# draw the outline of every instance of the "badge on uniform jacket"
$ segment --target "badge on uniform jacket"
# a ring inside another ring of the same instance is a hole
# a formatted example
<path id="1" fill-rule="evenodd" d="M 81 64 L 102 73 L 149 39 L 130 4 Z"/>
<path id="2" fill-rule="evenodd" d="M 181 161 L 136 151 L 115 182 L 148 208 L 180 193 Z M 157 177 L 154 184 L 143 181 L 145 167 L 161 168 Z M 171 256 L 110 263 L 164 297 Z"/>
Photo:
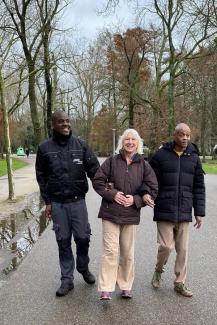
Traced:
<path id="1" fill-rule="evenodd" d="M 77 159 L 73 159 L 73 163 L 78 164 L 83 164 L 83 160 L 82 162 L 78 157 Z"/>

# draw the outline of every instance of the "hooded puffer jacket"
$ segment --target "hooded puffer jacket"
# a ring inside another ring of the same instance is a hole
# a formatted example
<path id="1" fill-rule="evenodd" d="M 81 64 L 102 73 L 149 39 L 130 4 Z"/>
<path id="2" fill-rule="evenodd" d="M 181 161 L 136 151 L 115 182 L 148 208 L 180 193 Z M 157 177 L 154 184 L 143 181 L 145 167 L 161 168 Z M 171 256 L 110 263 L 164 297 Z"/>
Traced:
<path id="1" fill-rule="evenodd" d="M 99 213 L 99 217 L 110 221 L 117 224 L 139 224 L 140 220 L 140 210 L 142 206 L 144 206 L 141 195 L 139 195 L 141 185 L 144 184 L 144 192 L 149 193 L 154 198 L 156 197 L 158 189 L 157 180 L 154 172 L 148 163 L 144 161 L 144 157 L 138 154 L 135 155 L 131 164 L 127 166 L 127 162 L 122 151 L 120 153 L 112 157 L 106 159 L 105 161 L 97 171 L 93 180 L 93 186 L 97 193 L 102 196 L 102 201 Z M 117 203 L 114 199 L 115 195 L 119 191 L 123 192 L 126 195 L 133 195 L 134 199 L 134 204 L 129 207 L 125 207 Z M 109 190 L 106 189 L 106 184 L 107 180 L 113 184 L 113 188 Z"/>
<path id="2" fill-rule="evenodd" d="M 158 179 L 159 193 L 155 202 L 154 213 L 154 221 L 187 222 L 192 221 L 192 208 L 194 208 L 194 216 L 205 216 L 205 194 L 204 173 L 202 169 L 197 147 L 194 144 L 190 143 L 180 157 L 174 150 L 175 145 L 174 141 L 163 145 L 150 160 L 150 164 L 154 170 Z"/>

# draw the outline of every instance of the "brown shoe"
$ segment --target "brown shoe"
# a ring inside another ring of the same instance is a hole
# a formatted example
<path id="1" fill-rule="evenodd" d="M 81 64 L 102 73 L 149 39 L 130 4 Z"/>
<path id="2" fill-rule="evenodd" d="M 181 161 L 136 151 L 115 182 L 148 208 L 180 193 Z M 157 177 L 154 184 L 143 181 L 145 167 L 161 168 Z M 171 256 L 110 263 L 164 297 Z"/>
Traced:
<path id="1" fill-rule="evenodd" d="M 193 295 L 192 291 L 188 288 L 184 285 L 186 284 L 179 282 L 181 283 L 176 282 L 175 284 L 174 282 L 174 289 L 175 291 L 183 296 L 188 297 L 192 297 Z"/>
<path id="2" fill-rule="evenodd" d="M 158 288 L 160 288 L 162 279 L 161 278 L 162 272 L 155 271 L 153 275 L 152 280 L 151 282 L 153 287 L 157 289 Z"/>

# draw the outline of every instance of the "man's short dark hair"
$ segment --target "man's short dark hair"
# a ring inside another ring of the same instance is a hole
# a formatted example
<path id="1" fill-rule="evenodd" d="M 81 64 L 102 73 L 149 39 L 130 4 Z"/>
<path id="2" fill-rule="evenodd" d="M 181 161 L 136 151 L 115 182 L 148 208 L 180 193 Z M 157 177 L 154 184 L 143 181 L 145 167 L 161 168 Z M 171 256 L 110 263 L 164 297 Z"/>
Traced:
<path id="1" fill-rule="evenodd" d="M 67 115 L 68 117 L 68 114 L 63 110 L 56 110 L 56 111 L 52 113 L 51 117 L 51 121 L 54 122 L 58 116 L 58 115 L 63 113 Z"/>

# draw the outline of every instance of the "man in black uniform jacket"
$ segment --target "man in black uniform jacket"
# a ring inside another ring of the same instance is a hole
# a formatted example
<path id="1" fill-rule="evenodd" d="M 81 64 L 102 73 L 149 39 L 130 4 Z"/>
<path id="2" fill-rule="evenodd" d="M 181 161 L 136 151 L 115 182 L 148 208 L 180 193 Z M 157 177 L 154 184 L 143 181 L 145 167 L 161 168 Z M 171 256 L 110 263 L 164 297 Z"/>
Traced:
<path id="1" fill-rule="evenodd" d="M 88 219 L 85 197 L 88 190 L 88 184 L 86 174 L 91 180 L 99 166 L 99 162 L 87 144 L 82 140 L 72 135 L 70 120 L 69 116 L 63 111 L 57 111 L 52 114 L 53 137 L 39 145 L 36 160 L 36 175 L 42 197 L 46 204 L 45 215 L 53 220 L 53 225 L 59 250 L 59 260 L 61 272 L 61 286 L 56 292 L 57 297 L 65 296 L 70 290 L 74 288 L 73 279 L 75 264 L 71 246 L 71 242 L 72 234 L 76 245 L 76 266 L 77 270 L 88 284 L 95 284 L 95 278 L 88 269 L 89 260 L 88 251 L 91 231 Z"/>

